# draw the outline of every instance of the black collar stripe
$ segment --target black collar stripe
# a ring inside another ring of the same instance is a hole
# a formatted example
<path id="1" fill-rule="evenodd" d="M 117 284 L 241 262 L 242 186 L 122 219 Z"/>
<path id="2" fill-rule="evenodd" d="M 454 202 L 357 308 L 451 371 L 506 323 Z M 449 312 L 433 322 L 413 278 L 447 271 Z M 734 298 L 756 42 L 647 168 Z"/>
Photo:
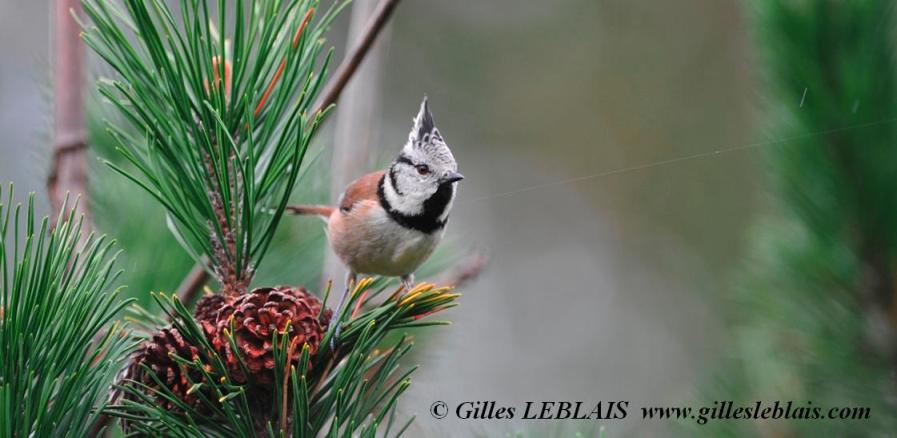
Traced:
<path id="1" fill-rule="evenodd" d="M 445 227 L 447 220 L 441 220 L 440 217 L 445 211 L 454 194 L 454 186 L 450 184 L 441 185 L 436 192 L 424 202 L 422 213 L 415 215 L 408 215 L 394 209 L 387 198 L 384 189 L 386 176 L 379 181 L 378 188 L 378 196 L 380 204 L 393 220 L 403 227 L 416 230 L 426 234 L 430 234 Z"/>
<path id="2" fill-rule="evenodd" d="M 390 167 L 389 172 L 389 177 L 391 185 L 395 192 L 400 196 L 404 196 L 404 193 L 398 188 L 395 165 L 394 167 L 394 165 Z"/>

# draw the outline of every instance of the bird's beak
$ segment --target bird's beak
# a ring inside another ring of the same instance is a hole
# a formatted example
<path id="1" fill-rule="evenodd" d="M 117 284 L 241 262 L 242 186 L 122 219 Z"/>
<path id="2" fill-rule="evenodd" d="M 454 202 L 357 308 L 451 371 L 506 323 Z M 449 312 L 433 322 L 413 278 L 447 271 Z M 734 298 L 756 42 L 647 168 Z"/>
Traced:
<path id="1" fill-rule="evenodd" d="M 455 171 L 449 171 L 443 176 L 442 181 L 444 183 L 452 183 L 457 182 L 464 179 L 463 175 Z"/>

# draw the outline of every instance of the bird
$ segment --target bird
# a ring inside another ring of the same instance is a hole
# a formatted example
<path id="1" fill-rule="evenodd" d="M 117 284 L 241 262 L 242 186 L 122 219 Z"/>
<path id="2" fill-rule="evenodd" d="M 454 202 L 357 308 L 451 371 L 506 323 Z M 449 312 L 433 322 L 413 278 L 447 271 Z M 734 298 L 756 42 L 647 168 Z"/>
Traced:
<path id="1" fill-rule="evenodd" d="M 415 118 L 406 143 L 387 169 L 365 174 L 349 184 L 340 197 L 337 206 L 323 205 L 295 205 L 286 207 L 289 212 L 299 215 L 317 215 L 325 220 L 329 245 L 347 269 L 344 292 L 336 309 L 337 315 L 341 311 L 351 286 L 360 274 L 399 277 L 405 290 L 410 291 L 414 283 L 414 272 L 434 251 L 442 239 L 457 192 L 458 182 L 464 178 L 448 145 L 436 125 L 425 95 Z M 339 336 L 340 328 L 338 324 L 332 342 Z"/>

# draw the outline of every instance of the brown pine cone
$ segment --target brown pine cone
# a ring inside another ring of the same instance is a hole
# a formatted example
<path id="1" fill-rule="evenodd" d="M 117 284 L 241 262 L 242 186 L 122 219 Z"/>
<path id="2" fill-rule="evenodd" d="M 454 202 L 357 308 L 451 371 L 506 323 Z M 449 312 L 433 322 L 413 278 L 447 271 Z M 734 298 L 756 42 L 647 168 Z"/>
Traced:
<path id="1" fill-rule="evenodd" d="M 225 306 L 235 298 L 234 296 L 226 296 L 223 294 L 219 293 L 205 296 L 199 300 L 194 311 L 194 317 L 196 321 L 202 329 L 206 337 L 210 342 L 214 342 L 217 330 L 218 319 L 226 319 L 230 316 L 231 308 L 226 309 L 228 313 L 222 318 L 219 318 L 220 312 Z"/>
<path id="2" fill-rule="evenodd" d="M 218 313 L 220 310 L 228 300 L 228 298 L 222 294 L 212 294 L 202 297 L 197 303 L 194 312 L 194 316 L 197 321 L 203 321 L 208 320 L 213 321 L 217 321 L 218 317 Z"/>
<path id="3" fill-rule="evenodd" d="M 272 341 L 275 330 L 282 332 L 289 327 L 288 335 L 296 348 L 293 353 L 293 362 L 297 364 L 303 344 L 308 344 L 312 355 L 316 352 L 329 323 L 331 310 L 325 310 L 320 320 L 317 316 L 321 313 L 322 303 L 305 289 L 286 286 L 273 288 L 259 288 L 240 296 L 224 304 L 218 313 L 216 332 L 211 340 L 214 347 L 220 352 L 227 363 L 232 377 L 239 383 L 243 383 L 247 380 L 239 361 L 223 331 L 230 328 L 233 318 L 234 338 L 239 354 L 256 383 L 265 384 L 273 383 L 275 366 Z"/>
<path id="4" fill-rule="evenodd" d="M 161 391 L 160 384 L 140 365 L 146 365 L 156 375 L 157 379 L 181 400 L 189 405 L 198 406 L 199 401 L 195 394 L 187 394 L 192 384 L 203 381 L 203 375 L 199 371 L 177 363 L 170 355 L 173 354 L 185 359 L 194 360 L 198 357 L 198 349 L 186 342 L 176 328 L 164 328 L 155 334 L 136 351 L 127 374 L 129 378 Z M 158 394 L 154 394 L 157 403 L 169 410 L 175 410 L 176 406 L 173 402 Z"/>

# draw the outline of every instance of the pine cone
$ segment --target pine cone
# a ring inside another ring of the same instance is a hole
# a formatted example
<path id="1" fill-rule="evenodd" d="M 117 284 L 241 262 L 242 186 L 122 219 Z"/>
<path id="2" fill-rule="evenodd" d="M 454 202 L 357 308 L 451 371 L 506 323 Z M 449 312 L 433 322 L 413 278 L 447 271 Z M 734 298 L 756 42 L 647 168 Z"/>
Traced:
<path id="1" fill-rule="evenodd" d="M 211 294 L 203 297 L 199 300 L 194 311 L 194 316 L 197 321 L 217 321 L 219 311 L 229 299 L 222 294 Z"/>
<path id="2" fill-rule="evenodd" d="M 219 318 L 221 310 L 235 298 L 234 296 L 227 296 L 220 293 L 205 296 L 199 300 L 194 311 L 194 317 L 196 321 L 202 329 L 206 337 L 210 342 L 214 342 L 217 331 L 217 324 L 219 319 L 226 320 L 230 315 L 232 309 L 228 307 L 227 312 L 223 318 Z"/>
<path id="3" fill-rule="evenodd" d="M 198 406 L 199 401 L 195 394 L 187 394 L 193 383 L 197 383 L 203 380 L 202 372 L 177 363 L 170 355 L 174 354 L 184 359 L 193 360 L 198 357 L 198 349 L 186 342 L 176 328 L 164 328 L 155 334 L 136 351 L 127 374 L 129 378 L 161 391 L 159 383 L 140 365 L 146 365 L 167 388 L 181 400 L 189 405 Z M 175 410 L 176 406 L 173 402 L 158 394 L 153 393 L 157 403 L 169 410 Z"/>
<path id="4" fill-rule="evenodd" d="M 320 321 L 322 303 L 303 288 L 282 286 L 275 288 L 259 288 L 241 296 L 210 295 L 201 299 L 197 304 L 194 314 L 206 337 L 226 362 L 232 378 L 238 383 L 246 383 L 247 377 L 224 332 L 233 322 L 234 336 L 239 354 L 257 384 L 269 384 L 274 382 L 273 330 L 282 332 L 288 325 L 290 338 L 298 348 L 294 351 L 293 364 L 298 363 L 300 350 L 303 344 L 309 344 L 312 355 L 316 352 L 330 320 L 331 310 L 325 310 Z M 159 391 L 163 385 L 186 404 L 199 408 L 203 407 L 197 395 L 187 393 L 193 384 L 204 381 L 201 371 L 176 363 L 171 354 L 190 360 L 200 357 L 198 348 L 188 344 L 176 328 L 163 328 L 136 351 L 128 371 L 128 377 Z M 156 394 L 155 401 L 168 410 L 177 410 L 176 404 Z M 156 379 L 141 366 L 145 365 L 156 375 Z"/>
<path id="5" fill-rule="evenodd" d="M 235 381 L 242 384 L 247 380 L 238 358 L 224 333 L 224 329 L 229 329 L 233 318 L 234 338 L 239 354 L 256 383 L 265 384 L 273 383 L 275 366 L 273 352 L 272 338 L 275 330 L 282 332 L 289 326 L 288 335 L 298 348 L 294 353 L 293 361 L 297 364 L 302 345 L 308 343 L 312 355 L 316 352 L 329 323 L 331 310 L 325 310 L 320 321 L 318 317 L 321 313 L 322 303 L 305 289 L 286 286 L 273 288 L 259 288 L 225 303 L 219 311 L 216 327 L 217 331 L 212 338 L 212 344 L 223 356 Z"/>

